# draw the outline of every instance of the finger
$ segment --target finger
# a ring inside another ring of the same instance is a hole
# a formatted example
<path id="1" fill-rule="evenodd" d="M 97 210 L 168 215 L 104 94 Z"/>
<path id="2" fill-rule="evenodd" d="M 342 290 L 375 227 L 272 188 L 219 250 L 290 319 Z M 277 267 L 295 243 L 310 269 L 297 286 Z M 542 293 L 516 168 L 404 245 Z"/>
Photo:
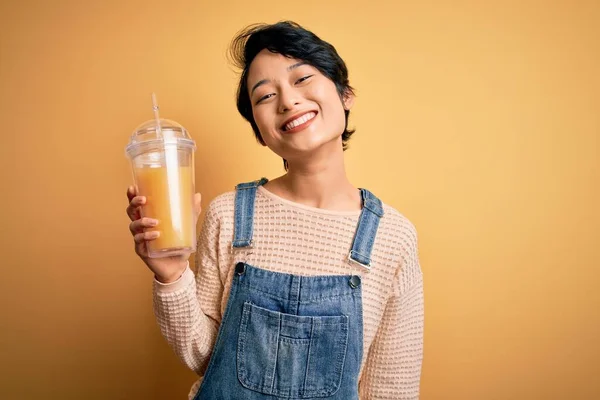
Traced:
<path id="1" fill-rule="evenodd" d="M 150 218 L 144 217 L 145 218 L 138 219 L 130 223 L 129 228 L 130 228 L 130 232 L 134 235 L 143 232 L 145 228 L 150 228 L 154 227 L 158 225 L 158 220 Z"/>
<path id="2" fill-rule="evenodd" d="M 143 196 L 135 196 L 130 202 L 127 208 L 126 207 L 126 212 L 129 217 L 132 221 L 140 218 L 140 211 L 139 209 L 141 205 L 145 204 L 146 200 L 147 199 Z"/>
<path id="3" fill-rule="evenodd" d="M 201 212 L 201 195 L 200 193 L 196 193 L 194 196 L 194 211 L 197 219 Z"/>
<path id="4" fill-rule="evenodd" d="M 137 195 L 137 191 L 135 186 L 132 185 L 128 187 L 127 191 L 127 195 L 128 201 L 130 201 Z"/>
<path id="5" fill-rule="evenodd" d="M 145 241 L 150 241 L 154 240 L 160 236 L 160 232 L 158 231 L 151 231 L 147 232 L 144 232 L 134 235 L 134 239 L 135 243 L 139 244 Z"/>

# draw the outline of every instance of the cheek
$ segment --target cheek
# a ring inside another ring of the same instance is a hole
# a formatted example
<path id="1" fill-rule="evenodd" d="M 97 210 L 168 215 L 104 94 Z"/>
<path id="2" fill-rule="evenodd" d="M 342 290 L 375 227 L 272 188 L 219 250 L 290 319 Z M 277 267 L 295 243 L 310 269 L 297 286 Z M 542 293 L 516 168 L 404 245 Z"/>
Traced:
<path id="1" fill-rule="evenodd" d="M 267 116 L 265 112 L 264 111 L 264 106 L 263 108 L 253 109 L 253 116 L 256 124 L 259 128 L 262 134 L 267 124 Z"/>
<path id="2" fill-rule="evenodd" d="M 310 97 L 316 101 L 320 103 L 321 107 L 326 108 L 329 114 L 333 117 L 337 117 L 341 109 L 342 116 L 343 114 L 343 106 L 340 99 L 335 86 L 333 82 L 325 79 L 325 82 L 319 85 L 315 85 L 311 88 L 310 93 Z"/>
<path id="3" fill-rule="evenodd" d="M 323 84 L 319 85 L 315 85 L 310 88 L 307 94 L 307 98 L 308 98 L 321 103 L 321 106 L 324 106 L 329 103 L 330 99 L 329 98 L 329 88 L 327 84 Z"/>
<path id="4" fill-rule="evenodd" d="M 324 116 L 326 120 L 335 125 L 335 129 L 338 130 L 338 128 L 343 130 L 345 123 L 345 116 L 342 102 L 335 88 L 332 83 L 332 87 L 326 88 L 322 87 L 317 95 L 324 112 Z"/>
<path id="5" fill-rule="evenodd" d="M 260 107 L 257 109 L 253 109 L 253 114 L 254 120 L 258 128 L 260 135 L 262 139 L 269 148 L 273 138 L 272 137 L 273 122 L 272 113 L 268 112 L 265 107 Z"/>

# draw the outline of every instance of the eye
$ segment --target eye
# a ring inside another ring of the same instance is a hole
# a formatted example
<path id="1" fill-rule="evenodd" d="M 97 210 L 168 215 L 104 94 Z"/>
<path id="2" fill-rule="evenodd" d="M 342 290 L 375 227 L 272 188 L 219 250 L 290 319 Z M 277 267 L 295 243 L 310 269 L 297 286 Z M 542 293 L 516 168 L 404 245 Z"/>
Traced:
<path id="1" fill-rule="evenodd" d="M 301 83 L 307 80 L 313 76 L 315 75 L 307 75 L 305 76 L 304 76 L 299 79 L 295 82 L 296 84 Z"/>
<path id="2" fill-rule="evenodd" d="M 260 97 L 256 103 L 257 104 L 261 103 L 261 102 L 270 98 L 275 95 L 274 93 L 270 93 L 265 95 L 261 97 Z"/>

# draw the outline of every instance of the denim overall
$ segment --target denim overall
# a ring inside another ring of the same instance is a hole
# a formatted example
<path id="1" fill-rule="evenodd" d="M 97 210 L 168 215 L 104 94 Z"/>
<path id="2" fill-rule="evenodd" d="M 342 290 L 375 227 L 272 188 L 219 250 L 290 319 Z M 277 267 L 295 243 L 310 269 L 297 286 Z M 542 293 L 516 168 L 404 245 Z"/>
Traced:
<path id="1" fill-rule="evenodd" d="M 194 399 L 210 400 L 275 399 L 313 399 L 358 400 L 358 378 L 363 352 L 363 320 L 360 276 L 356 275 L 301 276 L 268 271 L 239 261 L 236 265 L 229 298 L 210 361 L 201 386 Z M 349 258 L 349 260 L 370 269 L 370 257 L 380 218 L 384 215 L 381 201 L 365 189 L 361 189 L 363 206 Z M 236 185 L 234 239 L 232 245 L 233 250 L 252 247 L 254 204 L 257 187 L 268 181 L 264 178 L 259 181 Z"/>

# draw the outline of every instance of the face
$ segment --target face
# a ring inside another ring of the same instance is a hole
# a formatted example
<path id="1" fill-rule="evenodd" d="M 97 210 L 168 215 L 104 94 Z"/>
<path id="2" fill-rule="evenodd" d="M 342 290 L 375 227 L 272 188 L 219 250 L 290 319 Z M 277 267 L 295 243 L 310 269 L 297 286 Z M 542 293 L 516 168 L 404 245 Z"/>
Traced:
<path id="1" fill-rule="evenodd" d="M 350 93 L 343 102 L 337 91 L 335 84 L 314 67 L 300 60 L 286 57 L 263 49 L 255 58 L 250 65 L 247 82 L 254 118 L 264 141 L 269 148 L 281 157 L 291 162 L 302 159 L 312 152 L 321 151 L 342 151 L 342 135 L 345 125 L 345 109 L 350 109 L 354 98 Z"/>

